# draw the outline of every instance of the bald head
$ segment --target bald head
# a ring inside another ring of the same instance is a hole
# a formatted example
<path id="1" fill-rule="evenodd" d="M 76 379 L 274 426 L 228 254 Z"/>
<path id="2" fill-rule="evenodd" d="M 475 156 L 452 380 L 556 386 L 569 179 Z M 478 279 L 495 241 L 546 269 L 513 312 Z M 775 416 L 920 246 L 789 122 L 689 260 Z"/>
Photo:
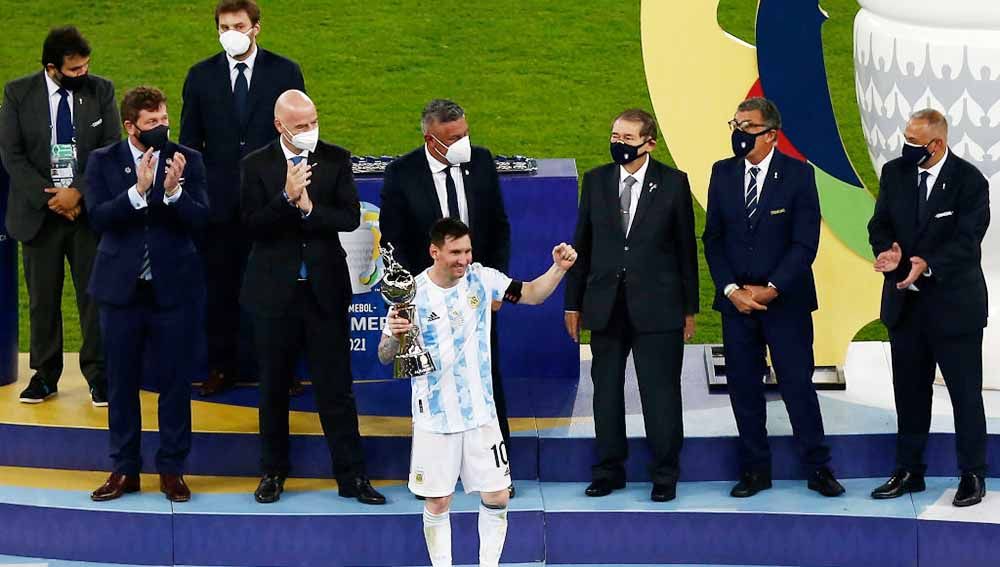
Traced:
<path id="1" fill-rule="evenodd" d="M 907 127 L 907 135 L 912 130 L 914 134 L 925 134 L 928 138 L 923 143 L 935 139 L 939 139 L 947 144 L 948 130 L 948 125 L 946 117 L 940 112 L 930 108 L 915 111 L 911 115 Z"/>
<path id="2" fill-rule="evenodd" d="M 288 90 L 281 94 L 276 101 L 274 110 L 275 126 L 279 133 L 289 137 L 299 133 L 311 130 L 318 127 L 318 114 L 314 103 L 304 92 L 297 90 Z"/>

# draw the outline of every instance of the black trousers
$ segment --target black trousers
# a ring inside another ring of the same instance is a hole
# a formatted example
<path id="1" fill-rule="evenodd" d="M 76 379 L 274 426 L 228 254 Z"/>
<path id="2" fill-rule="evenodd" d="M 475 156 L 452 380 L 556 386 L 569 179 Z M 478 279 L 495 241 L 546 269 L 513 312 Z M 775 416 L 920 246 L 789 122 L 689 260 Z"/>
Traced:
<path id="1" fill-rule="evenodd" d="M 141 426 L 140 388 L 144 358 L 151 359 L 158 395 L 158 416 L 160 445 L 156 454 L 156 467 L 159 473 L 181 474 L 191 445 L 191 419 L 190 386 L 194 367 L 192 353 L 196 347 L 197 334 L 195 330 L 197 303 L 163 308 L 156 304 L 151 283 L 139 282 L 132 302 L 124 306 L 104 304 L 100 306 L 100 319 L 107 351 L 108 408 L 111 455 L 115 472 L 136 476 L 141 471 Z"/>
<path id="2" fill-rule="evenodd" d="M 982 330 L 960 336 L 940 336 L 934 332 L 937 307 L 923 298 L 919 292 L 907 292 L 902 315 L 897 325 L 889 331 L 892 354 L 893 384 L 897 416 L 897 463 L 900 467 L 922 474 L 927 468 L 922 458 L 930 427 L 935 364 L 940 366 L 953 406 L 959 469 L 964 473 L 986 474 L 987 431 L 982 394 Z"/>
<path id="3" fill-rule="evenodd" d="M 101 342 L 98 306 L 86 292 L 99 240 L 83 216 L 72 222 L 52 213 L 47 213 L 42 226 L 35 238 L 22 244 L 24 274 L 29 300 L 30 336 L 30 366 L 48 386 L 55 387 L 59 380 L 63 369 L 63 320 L 61 308 L 65 273 L 64 264 L 68 262 L 75 289 L 82 339 L 79 357 L 82 373 L 91 386 L 102 386 L 106 383 L 104 367 L 104 355 Z"/>
<path id="4" fill-rule="evenodd" d="M 771 475 L 771 455 L 767 437 L 766 422 L 767 418 L 763 379 L 766 368 L 766 350 L 770 351 L 780 392 L 790 419 L 794 437 L 801 453 L 802 461 L 807 468 L 814 470 L 830 462 L 830 450 L 826 444 L 821 412 L 812 378 L 815 367 L 813 351 L 813 330 L 812 315 L 808 311 L 781 312 L 773 306 L 770 311 L 738 316 L 723 315 L 722 322 L 726 364 L 727 386 L 741 441 L 741 458 L 744 471 Z"/>
<path id="5" fill-rule="evenodd" d="M 628 455 L 626 431 L 624 387 L 627 356 L 632 353 L 635 365 L 647 439 L 653 456 L 650 472 L 654 484 L 676 484 L 679 473 L 679 455 L 683 440 L 683 429 L 680 382 L 683 353 L 683 330 L 660 333 L 638 333 L 633 327 L 625 298 L 625 283 L 620 285 L 608 327 L 592 332 L 591 345 L 593 354 L 592 375 L 594 386 L 593 405 L 599 462 L 592 467 L 592 479 L 625 480 L 624 464 Z"/>
<path id="6" fill-rule="evenodd" d="M 254 315 L 254 323 L 260 378 L 259 420 L 261 443 L 261 467 L 264 474 L 287 475 L 291 469 L 289 458 L 289 386 L 299 355 L 304 351 L 311 376 L 319 417 L 332 458 L 334 475 L 339 482 L 349 482 L 365 473 L 355 398 L 353 394 L 348 335 L 349 324 L 346 304 L 337 313 L 325 313 L 308 282 L 299 282 L 294 303 L 283 316 Z"/>
<path id="7" fill-rule="evenodd" d="M 491 336 L 491 365 L 493 392 L 494 401 L 496 408 L 497 416 L 503 439 L 509 455 L 510 449 L 510 431 L 503 382 L 501 373 L 497 321 L 496 312 L 492 313 Z"/>
<path id="8" fill-rule="evenodd" d="M 238 222 L 211 223 L 200 236 L 198 244 L 199 251 L 204 262 L 207 297 L 205 312 L 205 330 L 207 338 L 208 369 L 224 372 L 228 378 L 235 379 L 240 373 L 240 359 L 241 325 L 247 322 L 242 321 L 239 294 L 250 246 L 243 227 Z"/>

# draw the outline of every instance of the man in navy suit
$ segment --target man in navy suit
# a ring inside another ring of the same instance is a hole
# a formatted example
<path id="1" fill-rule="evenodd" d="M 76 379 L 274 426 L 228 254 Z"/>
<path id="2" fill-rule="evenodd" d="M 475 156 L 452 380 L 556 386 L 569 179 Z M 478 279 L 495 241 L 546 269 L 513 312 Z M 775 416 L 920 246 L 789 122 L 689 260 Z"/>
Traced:
<path id="1" fill-rule="evenodd" d="M 188 501 L 190 494 L 181 474 L 191 441 L 190 382 L 194 367 L 192 354 L 196 347 L 196 308 L 205 300 L 202 267 L 192 236 L 207 223 L 209 212 L 202 159 L 197 151 L 167 141 L 169 124 L 165 95 L 155 88 L 139 87 L 126 93 L 120 107 L 128 139 L 91 153 L 88 164 L 85 200 L 90 221 L 100 238 L 88 291 L 99 304 L 108 380 L 110 446 L 114 469 L 107 481 L 90 496 L 96 501 L 111 500 L 139 490 L 141 423 L 139 390 L 144 355 L 152 357 L 152 366 L 157 368 L 160 446 L 155 456 L 161 489 L 172 502 Z"/>
<path id="2" fill-rule="evenodd" d="M 240 160 L 249 153 L 274 141 L 273 108 L 279 95 L 288 90 L 304 90 L 303 76 L 298 65 L 290 60 L 258 47 L 256 41 L 261 29 L 261 11 L 254 0 L 221 0 L 216 7 L 215 18 L 220 42 L 224 51 L 196 64 L 189 70 L 183 89 L 180 143 L 202 152 L 206 168 L 211 208 L 210 222 L 197 242 L 205 263 L 207 294 L 206 328 L 209 374 L 199 391 L 202 396 L 209 396 L 227 389 L 235 382 L 239 368 L 241 318 L 238 297 L 251 241 L 239 220 Z M 292 390 L 301 389 L 295 382 Z"/>
<path id="3" fill-rule="evenodd" d="M 987 431 L 982 394 L 982 332 L 987 323 L 987 289 L 982 267 L 981 245 L 990 221 L 989 186 L 984 176 L 971 164 L 950 152 L 948 145 L 948 124 L 941 112 L 927 109 L 915 112 L 908 122 L 901 156 L 885 164 L 881 173 L 879 194 L 869 228 L 871 246 L 876 257 L 875 270 L 885 275 L 880 316 L 888 329 L 892 350 L 893 383 L 898 420 L 896 459 L 897 469 L 887 482 L 872 491 L 875 499 L 887 499 L 925 490 L 923 453 L 929 435 L 935 367 L 939 365 L 953 405 L 958 462 L 962 476 L 952 504 L 962 507 L 978 504 L 985 495 Z"/>
<path id="4" fill-rule="evenodd" d="M 731 491 L 733 497 L 748 497 L 771 487 L 771 455 L 767 438 L 763 376 L 766 371 L 766 351 L 770 352 L 780 389 L 808 475 L 808 487 L 826 496 L 837 496 L 845 492 L 829 468 L 830 452 L 825 440 L 820 408 L 812 379 L 814 368 L 812 311 L 819 308 L 811 266 L 818 250 L 821 217 L 814 170 L 807 164 L 791 158 L 776 149 L 782 118 L 772 102 L 759 96 L 742 101 L 731 123 L 734 156 L 714 163 L 710 180 L 706 223 L 703 238 L 706 259 L 717 290 L 713 306 L 722 316 L 728 388 L 741 442 L 742 478 Z"/>

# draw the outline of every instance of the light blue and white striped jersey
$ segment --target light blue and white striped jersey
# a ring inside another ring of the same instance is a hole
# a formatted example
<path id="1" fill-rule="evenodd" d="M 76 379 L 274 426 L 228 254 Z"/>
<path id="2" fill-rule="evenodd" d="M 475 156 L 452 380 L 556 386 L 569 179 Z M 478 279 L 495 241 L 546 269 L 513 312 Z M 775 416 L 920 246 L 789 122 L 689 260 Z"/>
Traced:
<path id="1" fill-rule="evenodd" d="M 435 362 L 437 370 L 427 375 L 411 378 L 412 396 L 412 413 L 415 427 L 438 433 L 456 433 L 480 427 L 497 418 L 493 395 L 490 342 L 492 301 L 502 299 L 512 280 L 501 272 L 474 262 L 455 286 L 447 289 L 439 287 L 430 278 L 427 269 L 415 278 L 417 322 L 423 344 Z"/>

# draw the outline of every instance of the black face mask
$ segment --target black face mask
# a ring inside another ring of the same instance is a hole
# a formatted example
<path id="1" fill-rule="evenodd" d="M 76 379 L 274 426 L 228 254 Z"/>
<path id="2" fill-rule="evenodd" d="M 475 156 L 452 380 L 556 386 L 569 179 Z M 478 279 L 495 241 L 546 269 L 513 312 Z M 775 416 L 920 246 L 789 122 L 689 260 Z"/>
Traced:
<path id="1" fill-rule="evenodd" d="M 143 131 L 136 126 L 138 132 L 137 138 L 140 143 L 148 148 L 153 148 L 155 152 L 161 150 L 166 144 L 168 140 L 169 127 L 166 125 L 159 125 L 149 130 Z"/>
<path id="2" fill-rule="evenodd" d="M 60 71 L 58 79 L 59 85 L 67 90 L 76 92 L 79 91 L 85 87 L 89 81 L 89 75 L 87 74 L 76 76 L 69 76 L 63 75 Z"/>
<path id="3" fill-rule="evenodd" d="M 901 159 L 906 163 L 913 166 L 919 166 L 928 160 L 933 155 L 928 149 L 926 145 L 913 145 L 904 142 L 901 152 Z"/>
<path id="4" fill-rule="evenodd" d="M 755 134 L 748 133 L 738 129 L 734 129 L 732 133 L 731 140 L 733 153 L 738 158 L 745 158 L 753 149 L 756 142 L 756 138 L 771 131 L 771 129 L 767 129 Z"/>
<path id="5" fill-rule="evenodd" d="M 623 142 L 616 142 L 612 141 L 610 144 L 610 153 L 614 162 L 619 165 L 626 165 L 646 154 L 639 152 L 639 149 L 647 142 L 643 142 L 638 145 L 634 146 L 629 145 Z"/>

